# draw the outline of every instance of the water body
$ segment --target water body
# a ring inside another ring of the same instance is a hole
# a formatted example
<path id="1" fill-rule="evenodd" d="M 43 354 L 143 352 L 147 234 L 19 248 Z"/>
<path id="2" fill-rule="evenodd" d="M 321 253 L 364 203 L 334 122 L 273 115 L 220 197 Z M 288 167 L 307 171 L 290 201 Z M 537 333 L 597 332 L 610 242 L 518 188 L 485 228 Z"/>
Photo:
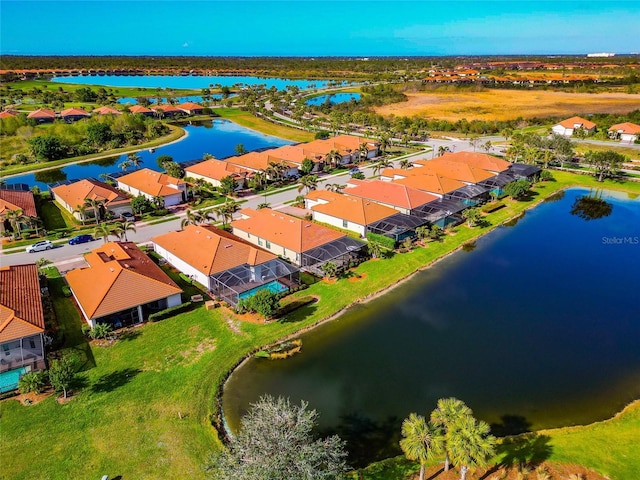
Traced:
<path id="1" fill-rule="evenodd" d="M 360 100 L 362 94 L 358 93 L 336 93 L 329 95 L 323 95 L 311 98 L 305 102 L 308 105 L 319 106 L 325 103 L 329 99 L 330 104 L 336 104 L 348 102 L 352 100 Z"/>
<path id="2" fill-rule="evenodd" d="M 203 101 L 202 96 L 196 95 L 191 96 L 185 96 L 175 97 L 175 100 L 179 103 L 192 102 L 199 103 Z M 134 105 L 138 103 L 137 99 L 132 97 L 122 97 L 118 99 L 118 103 L 123 104 L 129 104 Z M 216 94 L 210 96 L 219 100 L 222 99 L 222 94 Z M 148 97 L 151 104 L 157 103 L 155 97 Z M 162 97 L 160 103 L 167 103 L 167 97 Z"/>
<path id="3" fill-rule="evenodd" d="M 157 147 L 153 153 L 146 150 L 137 153 L 143 161 L 141 166 L 156 170 L 160 170 L 155 159 L 160 155 L 170 155 L 178 163 L 202 158 L 205 153 L 209 153 L 220 159 L 236 154 L 235 149 L 236 145 L 240 143 L 249 151 L 263 148 L 280 146 L 293 143 L 287 140 L 265 134 L 246 128 L 227 120 L 217 119 L 210 122 L 204 122 L 200 125 L 187 125 L 185 129 L 188 136 L 180 141 L 163 147 Z M 46 188 L 47 184 L 65 180 L 88 178 L 99 178 L 100 174 L 115 172 L 119 169 L 118 165 L 126 159 L 126 155 L 122 155 L 85 163 L 70 165 L 61 168 L 7 178 L 8 184 L 25 183 L 31 186 L 38 185 L 41 189 Z"/>
<path id="4" fill-rule="evenodd" d="M 303 336 L 303 352 L 285 361 L 252 359 L 231 376 L 224 393 L 223 408 L 230 426 L 235 429 L 241 416 L 262 394 L 283 395 L 298 403 L 302 398 L 319 411 L 321 432 L 337 432 L 348 441 L 351 461 L 360 464 L 397 454 L 401 422 L 411 411 L 429 415 L 439 398 L 453 396 L 464 400 L 479 418 L 500 425 L 503 415 L 511 415 L 509 423 L 533 429 L 589 423 L 611 417 L 630 401 L 640 397 L 640 207 L 640 198 L 630 199 L 626 194 L 608 193 L 603 197 L 612 209 L 595 209 L 595 214 L 574 208 L 576 200 L 590 192 L 573 188 L 555 201 L 541 204 L 510 227 L 501 227 L 476 242 L 475 247 L 452 255 L 388 293 L 368 303 L 351 307 L 345 314 Z M 506 431 L 498 425 L 493 431 Z"/>
<path id="5" fill-rule="evenodd" d="M 146 76 L 129 76 L 105 75 L 103 76 L 82 76 L 56 77 L 52 78 L 53 82 L 93 85 L 100 85 L 114 87 L 134 87 L 149 89 L 165 88 L 174 89 L 198 89 L 207 88 L 217 84 L 230 87 L 238 85 L 264 85 L 268 88 L 275 87 L 279 90 L 284 90 L 288 86 L 296 86 L 302 89 L 325 88 L 329 81 L 323 80 L 285 79 L 281 78 L 246 76 L 181 76 L 177 75 L 169 76 L 152 75 Z"/>

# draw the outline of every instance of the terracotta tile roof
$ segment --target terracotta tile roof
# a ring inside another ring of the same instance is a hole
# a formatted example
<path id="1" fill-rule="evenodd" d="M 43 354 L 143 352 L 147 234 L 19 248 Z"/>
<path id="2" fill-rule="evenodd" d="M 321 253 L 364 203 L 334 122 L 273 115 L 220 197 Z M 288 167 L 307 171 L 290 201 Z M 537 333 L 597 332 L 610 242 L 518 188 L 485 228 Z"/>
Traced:
<path id="1" fill-rule="evenodd" d="M 154 171 L 147 168 L 144 168 L 118 178 L 118 182 L 128 185 L 140 191 L 148 194 L 152 196 L 165 196 L 183 192 L 170 185 L 178 185 L 187 183 L 184 181 L 159 172 Z"/>
<path id="2" fill-rule="evenodd" d="M 0 119 L 3 118 L 12 118 L 17 116 L 17 113 L 12 111 L 5 110 L 0 112 Z"/>
<path id="3" fill-rule="evenodd" d="M 502 159 L 487 154 L 471 152 L 456 152 L 454 153 L 446 153 L 442 156 L 437 158 L 450 161 L 462 162 L 474 167 L 491 172 L 500 172 L 508 170 L 511 166 L 511 163 Z"/>
<path id="4" fill-rule="evenodd" d="M 184 111 L 185 111 L 201 110 L 205 108 L 203 106 L 193 102 L 187 102 L 177 105 L 177 108 Z"/>
<path id="5" fill-rule="evenodd" d="M 287 145 L 265 151 L 269 160 L 278 163 L 282 161 L 286 161 L 291 163 L 300 164 L 307 158 L 314 160 L 315 155 L 313 153 L 307 154 L 305 148 L 305 144 L 299 145 Z"/>
<path id="6" fill-rule="evenodd" d="M 34 218 L 38 216 L 36 210 L 34 198 L 32 193 L 28 191 L 17 191 L 0 189 L 0 215 L 4 215 L 7 210 L 13 210 L 20 209 L 24 215 Z"/>
<path id="7" fill-rule="evenodd" d="M 443 157 L 439 157 L 432 160 L 419 160 L 412 163 L 416 164 L 421 166 L 409 170 L 420 175 L 422 169 L 427 169 L 432 172 L 446 177 L 451 178 L 465 182 L 477 183 L 495 176 L 495 174 L 483 169 L 476 167 L 465 162 L 457 161 L 450 161 Z"/>
<path id="8" fill-rule="evenodd" d="M 374 140 L 350 135 L 340 135 L 329 139 L 319 140 L 315 140 L 304 144 L 305 151 L 317 153 L 319 155 L 326 155 L 333 150 L 336 150 L 344 155 L 355 152 L 359 148 L 361 144 L 366 143 L 369 151 L 377 149 L 378 142 Z"/>
<path id="9" fill-rule="evenodd" d="M 428 192 L 436 194 L 443 195 L 458 189 L 463 188 L 465 184 L 457 180 L 449 178 L 433 173 L 427 173 L 420 175 L 412 175 L 402 179 L 392 180 L 396 183 Z"/>
<path id="10" fill-rule="evenodd" d="M 72 107 L 74 108 L 69 108 L 61 111 L 60 115 L 63 117 L 68 116 L 84 116 L 88 117 L 89 115 L 86 111 L 80 108 L 78 108 Z"/>
<path id="11" fill-rule="evenodd" d="M 260 210 L 244 209 L 240 212 L 245 218 L 231 222 L 233 228 L 249 233 L 296 252 L 301 253 L 346 236 L 342 233 L 308 221 L 303 220 L 265 208 Z"/>
<path id="12" fill-rule="evenodd" d="M 85 199 L 96 200 L 104 202 L 105 207 L 126 204 L 130 202 L 130 198 L 110 185 L 103 182 L 90 179 L 84 179 L 73 183 L 52 188 L 54 195 L 62 200 L 68 205 L 74 208 L 85 203 Z"/>
<path id="13" fill-rule="evenodd" d="M 103 106 L 93 110 L 92 113 L 94 113 L 102 115 L 121 115 L 122 113 L 121 111 L 114 108 L 110 106 Z"/>
<path id="14" fill-rule="evenodd" d="M 430 194 L 423 191 L 393 182 L 389 182 L 378 180 L 362 180 L 352 179 L 347 183 L 355 186 L 344 189 L 344 194 L 356 196 L 368 199 L 389 205 L 408 209 L 412 209 L 438 199 L 435 195 Z"/>
<path id="15" fill-rule="evenodd" d="M 34 111 L 33 111 L 28 114 L 28 118 L 54 119 L 55 119 L 56 115 L 57 114 L 53 111 L 48 109 L 38 109 Z"/>
<path id="16" fill-rule="evenodd" d="M 26 265 L 6 266 L 0 267 L 0 342 L 5 342 L 44 332 L 44 317 L 37 266 L 33 264 Z"/>
<path id="17" fill-rule="evenodd" d="M 170 104 L 163 104 L 161 105 L 157 105 L 152 107 L 152 109 L 157 111 L 159 110 L 165 113 L 180 113 L 183 111 L 178 108 Z"/>
<path id="18" fill-rule="evenodd" d="M 133 114 L 138 114 L 153 113 L 153 110 L 150 109 L 141 105 L 135 105 L 130 107 L 129 106 L 129 111 Z"/>
<path id="19" fill-rule="evenodd" d="M 192 174 L 197 174 L 202 176 L 220 181 L 221 179 L 230 175 L 240 177 L 245 177 L 249 172 L 242 168 L 230 163 L 216 159 L 210 159 L 185 168 L 187 175 Z"/>
<path id="20" fill-rule="evenodd" d="M 580 117 L 575 116 L 558 123 L 567 129 L 573 129 L 577 125 L 582 128 L 589 129 L 596 127 L 595 123 Z"/>
<path id="21" fill-rule="evenodd" d="M 640 134 L 640 126 L 629 122 L 624 123 L 612 125 L 608 130 L 611 131 L 628 134 Z"/>
<path id="22" fill-rule="evenodd" d="M 242 265 L 258 265 L 276 259 L 277 256 L 258 247 L 223 230 L 210 226 L 198 225 L 200 226 L 188 225 L 181 231 L 176 231 L 155 237 L 150 240 L 156 244 L 187 263 L 197 270 L 206 275 L 212 275 Z"/>
<path id="23" fill-rule="evenodd" d="M 359 197 L 343 195 L 331 192 L 327 192 L 334 198 L 329 199 L 327 203 L 315 205 L 311 209 L 312 211 L 326 214 L 335 218 L 346 220 L 356 224 L 365 226 L 396 214 L 399 213 L 394 209 Z M 317 198 L 325 199 L 329 198 L 320 196 Z"/>
<path id="24" fill-rule="evenodd" d="M 72 270 L 67 273 L 66 278 L 78 302 L 89 318 L 95 318 L 115 313 L 133 307 L 162 299 L 181 292 L 180 288 L 144 253 L 133 242 L 110 242 L 95 249 L 84 257 L 90 267 Z"/>
<path id="25" fill-rule="evenodd" d="M 272 160 L 268 152 L 251 152 L 238 156 L 236 156 L 225 159 L 225 161 L 237 166 L 247 168 L 256 171 L 265 171 L 269 166 L 269 164 Z"/>

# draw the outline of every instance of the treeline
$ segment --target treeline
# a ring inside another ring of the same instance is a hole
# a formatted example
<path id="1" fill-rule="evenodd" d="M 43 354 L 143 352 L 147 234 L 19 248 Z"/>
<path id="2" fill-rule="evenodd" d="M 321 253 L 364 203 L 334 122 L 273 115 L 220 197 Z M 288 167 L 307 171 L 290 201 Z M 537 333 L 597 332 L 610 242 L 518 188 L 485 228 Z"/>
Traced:
<path id="1" fill-rule="evenodd" d="M 0 134 L 4 136 L 15 136 L 26 140 L 28 152 L 18 153 L 11 159 L 3 158 L 2 165 L 25 164 L 40 161 L 47 161 L 95 153 L 143 143 L 160 137 L 169 133 L 169 127 L 161 121 L 138 115 L 125 114 L 117 116 L 94 117 L 69 124 L 59 120 L 47 126 L 35 125 L 32 119 L 28 119 L 24 114 L 16 117 L 4 118 L 0 121 Z"/>
<path id="2" fill-rule="evenodd" d="M 11 85 L 0 86 L 0 105 L 12 105 L 20 103 L 26 98 L 33 100 L 37 104 L 45 105 L 55 110 L 59 110 L 63 109 L 65 103 L 74 102 L 98 103 L 103 105 L 117 103 L 117 97 L 111 88 L 97 87 L 79 87 L 72 91 L 65 89 L 62 85 L 56 89 L 52 89 L 36 87 L 29 89 L 18 88 L 21 86 Z"/>

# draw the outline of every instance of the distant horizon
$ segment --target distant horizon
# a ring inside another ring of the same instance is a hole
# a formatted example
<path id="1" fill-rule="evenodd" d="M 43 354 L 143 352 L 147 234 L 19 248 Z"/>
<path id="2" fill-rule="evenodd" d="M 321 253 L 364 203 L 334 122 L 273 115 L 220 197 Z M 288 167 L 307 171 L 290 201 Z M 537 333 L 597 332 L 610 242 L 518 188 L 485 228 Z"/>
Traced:
<path id="1" fill-rule="evenodd" d="M 533 0 L 523 1 L 464 1 L 460 0 L 420 1 L 285 1 L 263 0 L 188 1 L 162 0 L 100 2 L 81 0 L 3 0 L 0 4 L 0 53 L 5 55 L 54 56 L 121 56 L 290 57 L 404 57 L 585 55 L 589 53 L 614 52 L 618 55 L 640 51 L 640 1 L 607 2 L 602 0 L 564 1 Z"/>

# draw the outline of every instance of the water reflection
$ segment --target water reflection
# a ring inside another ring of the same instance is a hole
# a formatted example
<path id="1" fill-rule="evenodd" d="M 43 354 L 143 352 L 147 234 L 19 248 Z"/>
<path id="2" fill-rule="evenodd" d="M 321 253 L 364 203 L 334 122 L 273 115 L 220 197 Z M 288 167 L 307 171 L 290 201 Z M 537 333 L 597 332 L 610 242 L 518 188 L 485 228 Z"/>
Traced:
<path id="1" fill-rule="evenodd" d="M 586 221 L 595 220 L 610 216 L 613 209 L 613 205 L 602 198 L 602 191 L 596 191 L 586 195 L 576 198 L 572 206 L 570 213 L 579 217 Z"/>

